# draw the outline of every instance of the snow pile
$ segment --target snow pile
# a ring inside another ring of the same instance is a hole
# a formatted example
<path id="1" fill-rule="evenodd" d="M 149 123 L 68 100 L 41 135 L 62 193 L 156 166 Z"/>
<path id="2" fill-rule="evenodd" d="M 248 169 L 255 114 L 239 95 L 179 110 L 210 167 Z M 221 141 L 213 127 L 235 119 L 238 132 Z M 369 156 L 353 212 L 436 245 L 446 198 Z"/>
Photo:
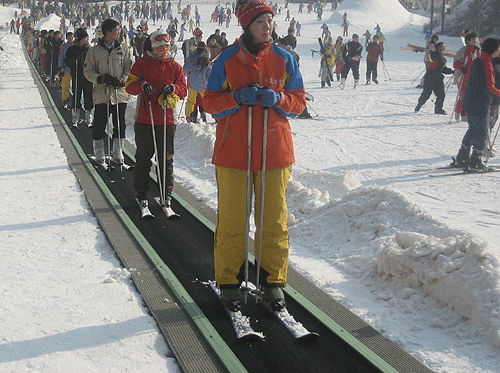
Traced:
<path id="1" fill-rule="evenodd" d="M 336 11 L 332 13 L 331 18 L 326 22 L 330 23 L 343 24 L 342 16 L 346 11 L 348 23 L 352 26 L 363 29 L 367 28 L 373 34 L 372 29 L 377 23 L 382 27 L 382 32 L 391 31 L 401 28 L 410 24 L 416 24 L 421 25 L 425 23 L 426 18 L 409 12 L 402 6 L 398 0 L 348 0 L 339 5 Z"/>
<path id="2" fill-rule="evenodd" d="M 469 318 L 495 345 L 500 345 L 500 285 L 498 279 L 499 262 L 487 251 L 486 244 L 475 242 L 467 232 L 451 229 L 435 220 L 401 194 L 389 188 L 371 187 L 361 187 L 349 193 L 342 199 L 324 204 L 326 192 L 304 193 L 301 188 L 291 195 L 293 203 L 298 204 L 297 196 L 301 195 L 304 207 L 293 209 L 306 215 L 292 218 L 291 242 L 296 255 L 311 257 L 319 256 L 346 274 L 358 277 L 384 278 L 384 282 L 400 288 L 404 286 L 407 296 L 402 293 L 397 296 L 403 299 L 420 290 L 462 317 Z M 386 300 L 393 298 L 380 289 L 375 291 L 377 299 Z M 408 232 L 410 226 L 415 232 Z M 315 212 L 313 206 L 318 206 Z"/>
<path id="3" fill-rule="evenodd" d="M 108 272 L 103 282 L 104 283 L 124 282 L 129 279 L 131 279 L 131 273 L 125 268 L 117 267 L 112 269 L 112 270 Z"/>
<path id="4" fill-rule="evenodd" d="M 51 14 L 41 19 L 34 27 L 35 30 L 59 30 L 61 23 L 61 17 L 60 17 L 55 14 Z"/>
<path id="5" fill-rule="evenodd" d="M 500 346 L 500 286 L 498 276 L 499 264 L 489 252 L 485 243 L 478 243 L 469 237 L 461 238 L 450 236 L 443 238 L 439 238 L 411 232 L 397 232 L 392 240 L 386 241 L 381 253 L 378 265 L 378 273 L 386 276 L 392 280 L 405 282 L 413 289 L 422 288 L 433 298 L 442 304 L 447 305 L 459 314 L 469 319 L 476 325 L 482 327 L 490 333 L 490 339 L 495 345 Z"/>

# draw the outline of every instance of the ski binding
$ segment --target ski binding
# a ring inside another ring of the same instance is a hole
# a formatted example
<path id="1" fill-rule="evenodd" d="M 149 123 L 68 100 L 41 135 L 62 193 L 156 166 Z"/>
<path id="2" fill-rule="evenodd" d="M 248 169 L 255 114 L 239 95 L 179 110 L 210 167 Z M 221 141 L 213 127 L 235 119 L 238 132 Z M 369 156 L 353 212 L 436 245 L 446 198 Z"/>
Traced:
<path id="1" fill-rule="evenodd" d="M 157 203 L 162 209 L 167 219 L 172 220 L 176 220 L 180 218 L 180 215 L 175 212 L 171 207 L 169 204 L 168 206 L 162 203 L 160 197 L 156 197 L 154 198 Z"/>
<path id="2" fill-rule="evenodd" d="M 145 220 L 151 220 L 155 218 L 155 217 L 151 212 L 148 205 L 147 200 L 142 200 L 142 201 L 135 198 L 136 201 L 140 209 L 141 214 L 141 218 Z"/>
<path id="3" fill-rule="evenodd" d="M 264 333 L 255 331 L 250 324 L 250 318 L 242 314 L 241 310 L 233 311 L 224 306 L 225 309 L 229 316 L 232 325 L 236 335 L 237 339 L 241 341 L 260 341 L 264 339 Z M 220 300 L 221 298 L 221 292 L 217 287 L 215 281 L 209 281 L 209 286 L 215 293 Z"/>

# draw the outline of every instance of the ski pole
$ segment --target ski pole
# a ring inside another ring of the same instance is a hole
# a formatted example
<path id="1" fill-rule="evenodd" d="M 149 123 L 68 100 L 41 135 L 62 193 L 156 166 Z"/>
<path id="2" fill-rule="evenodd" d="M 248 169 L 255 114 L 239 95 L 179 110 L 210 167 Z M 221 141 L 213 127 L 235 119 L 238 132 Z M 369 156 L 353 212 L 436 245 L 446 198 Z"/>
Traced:
<path id="1" fill-rule="evenodd" d="M 384 77 L 384 81 L 387 81 L 387 78 L 386 73 L 384 67 L 382 70 Z"/>
<path id="2" fill-rule="evenodd" d="M 161 205 L 165 205 L 165 201 L 163 193 L 162 180 L 161 178 L 160 167 L 158 159 L 158 148 L 156 138 L 156 134 L 154 122 L 153 117 L 152 104 L 151 97 L 149 97 L 149 107 L 150 119 L 152 128 L 152 132 L 154 147 L 154 159 L 156 166 L 157 180 L 159 188 Z"/>
<path id="3" fill-rule="evenodd" d="M 259 226 L 258 245 L 258 252 L 256 257 L 257 261 L 256 288 L 259 289 L 260 287 L 260 276 L 261 260 L 263 241 L 264 218 L 265 196 L 266 173 L 267 153 L 267 145 L 268 123 L 268 118 L 269 110 L 266 106 L 264 109 L 263 138 L 262 141 L 262 159 L 261 174 L 260 197 Z"/>
<path id="4" fill-rule="evenodd" d="M 110 171 L 111 169 L 111 141 L 110 134 L 112 137 L 112 132 L 110 129 L 109 125 L 110 107 L 110 103 L 108 103 L 107 108 L 106 124 L 106 128 L 108 133 L 106 134 L 107 142 L 107 148 L 108 154 L 107 158 L 108 160 L 107 164 L 108 164 Z M 109 97 L 109 100 L 111 100 L 111 97 Z M 108 89 L 107 86 L 106 89 Z"/>
<path id="5" fill-rule="evenodd" d="M 387 74 L 388 79 L 391 80 L 389 72 L 386 66 L 384 61 L 382 60 L 383 69 L 384 69 Z"/>
<path id="6" fill-rule="evenodd" d="M 163 136 L 163 174 L 162 178 L 163 184 L 163 194 L 165 198 L 165 199 L 164 203 L 166 204 L 166 169 L 167 147 L 167 130 L 166 109 L 166 104 L 162 104 L 163 112 L 163 126 L 164 131 Z"/>
<path id="7" fill-rule="evenodd" d="M 180 118 L 182 113 L 183 108 L 186 98 L 185 96 L 182 101 L 180 109 L 177 117 L 177 121 L 179 121 Z"/>
<path id="8" fill-rule="evenodd" d="M 249 105 L 248 107 L 247 128 L 247 161 L 246 184 L 246 211 L 245 234 L 246 239 L 245 246 L 245 265 L 244 272 L 245 287 L 248 287 L 248 283 L 249 275 L 248 276 L 249 265 L 250 237 L 250 217 L 251 213 L 252 191 L 251 186 L 252 188 L 251 162 L 252 164 L 252 116 L 253 106 Z M 247 292 L 245 292 L 244 301 L 247 302 Z"/>
<path id="9" fill-rule="evenodd" d="M 427 70 L 424 68 L 411 83 L 412 86 L 417 79 L 418 81 L 418 78 Z"/>
<path id="10" fill-rule="evenodd" d="M 314 113 L 316 117 L 318 117 L 318 113 L 314 110 L 310 104 L 306 102 L 307 107 Z"/>
<path id="11" fill-rule="evenodd" d="M 497 127 L 496 133 L 495 135 L 492 142 L 491 143 L 490 142 L 488 147 L 490 151 L 487 152 L 486 159 L 485 163 L 487 163 L 489 158 L 490 152 L 492 152 L 497 136 L 499 131 L 500 125 L 498 126 Z"/>
<path id="12" fill-rule="evenodd" d="M 78 85 L 78 60 L 76 57 L 75 62 L 75 86 L 73 98 L 74 100 L 73 117 L 74 117 L 73 121 L 73 125 L 74 127 L 78 127 L 78 120 L 75 121 L 75 119 L 79 119 L 77 117 L 77 107 Z"/>
<path id="13" fill-rule="evenodd" d="M 118 142 L 118 151 L 120 156 L 122 156 L 122 152 L 121 137 L 121 125 L 119 109 L 118 100 L 118 89 L 119 88 L 115 87 L 115 98 L 116 110 L 117 122 Z M 120 163 L 120 171 L 123 171 L 123 162 L 122 163 L 121 158 L 119 159 Z"/>

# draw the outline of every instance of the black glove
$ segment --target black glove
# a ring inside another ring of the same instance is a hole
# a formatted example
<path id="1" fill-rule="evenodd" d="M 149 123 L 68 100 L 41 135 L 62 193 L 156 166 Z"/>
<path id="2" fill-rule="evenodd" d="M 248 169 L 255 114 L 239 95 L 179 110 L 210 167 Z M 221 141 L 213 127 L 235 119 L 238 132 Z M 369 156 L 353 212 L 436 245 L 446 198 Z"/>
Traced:
<path id="1" fill-rule="evenodd" d="M 146 80 L 141 86 L 142 89 L 145 94 L 146 94 L 150 99 L 154 91 L 154 87 L 148 82 Z"/>
<path id="2" fill-rule="evenodd" d="M 465 65 L 461 70 L 462 73 L 465 74 L 467 73 L 467 68 Z"/>
<path id="3" fill-rule="evenodd" d="M 172 84 L 166 84 L 162 87 L 161 94 L 165 96 L 166 96 L 175 91 L 175 86 Z"/>
<path id="4" fill-rule="evenodd" d="M 115 77 L 111 77 L 111 79 L 106 83 L 110 86 L 111 86 L 115 88 L 121 88 L 125 86 L 125 82 L 124 81 L 120 79 Z"/>
<path id="5" fill-rule="evenodd" d="M 99 84 L 107 84 L 112 77 L 110 74 L 104 74 L 99 76 L 98 75 L 97 82 Z"/>

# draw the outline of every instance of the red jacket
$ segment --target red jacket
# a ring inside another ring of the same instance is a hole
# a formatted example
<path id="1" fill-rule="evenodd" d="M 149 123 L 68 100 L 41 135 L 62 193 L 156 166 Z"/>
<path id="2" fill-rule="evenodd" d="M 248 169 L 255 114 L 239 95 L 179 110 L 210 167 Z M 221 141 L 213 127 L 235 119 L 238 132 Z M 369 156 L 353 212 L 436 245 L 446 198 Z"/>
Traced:
<path id="1" fill-rule="evenodd" d="M 384 50 L 383 45 L 379 43 L 370 42 L 366 48 L 368 54 L 367 55 L 367 62 L 378 62 L 379 57 L 380 55 L 383 59 L 383 54 Z"/>
<path id="2" fill-rule="evenodd" d="M 266 168 L 271 169 L 280 168 L 291 165 L 294 161 L 294 154 L 291 129 L 287 117 L 295 117 L 305 109 L 305 93 L 301 75 L 294 57 L 287 51 L 271 43 L 264 44 L 256 57 L 249 52 L 240 41 L 225 49 L 216 60 L 211 73 L 203 100 L 203 107 L 217 119 L 216 138 L 212 163 L 224 167 L 245 170 L 247 166 L 247 153 L 248 143 L 247 138 L 248 106 L 239 106 L 232 95 L 234 91 L 253 84 L 268 87 L 280 93 L 281 98 L 277 106 L 269 109 L 268 127 L 267 158 Z M 252 171 L 260 170 L 262 161 L 263 118 L 264 108 L 260 105 L 254 105 L 252 112 L 252 154 L 251 167 Z"/>
<path id="3" fill-rule="evenodd" d="M 141 85 L 146 81 L 154 87 L 154 92 L 152 98 L 153 123 L 156 125 L 163 125 L 163 108 L 158 102 L 158 97 L 164 84 L 172 84 L 176 87 L 174 93 L 181 99 L 185 97 L 187 93 L 186 82 L 184 72 L 181 65 L 172 58 L 165 61 L 161 61 L 150 56 L 146 55 L 136 61 L 132 67 L 131 72 L 126 83 L 126 92 L 132 95 L 138 95 L 135 121 L 144 124 L 151 124 L 148 98 L 143 92 Z M 167 108 L 167 125 L 174 125 L 173 109 Z"/>

